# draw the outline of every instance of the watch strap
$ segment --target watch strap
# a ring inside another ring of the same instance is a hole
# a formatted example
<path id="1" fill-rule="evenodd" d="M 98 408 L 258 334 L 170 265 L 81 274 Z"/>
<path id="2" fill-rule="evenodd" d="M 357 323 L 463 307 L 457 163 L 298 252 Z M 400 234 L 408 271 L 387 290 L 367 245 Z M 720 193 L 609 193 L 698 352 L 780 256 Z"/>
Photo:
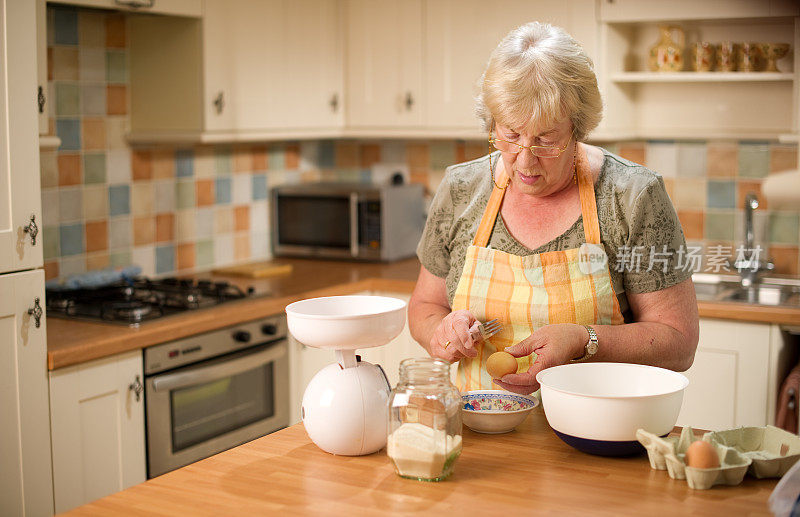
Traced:
<path id="1" fill-rule="evenodd" d="M 581 362 L 586 360 L 590 358 L 595 355 L 598 349 L 598 342 L 597 335 L 595 331 L 592 327 L 587 325 L 583 325 L 586 329 L 589 335 L 589 339 L 586 344 L 584 348 L 585 352 L 583 356 L 577 359 L 574 359 L 570 362 Z"/>

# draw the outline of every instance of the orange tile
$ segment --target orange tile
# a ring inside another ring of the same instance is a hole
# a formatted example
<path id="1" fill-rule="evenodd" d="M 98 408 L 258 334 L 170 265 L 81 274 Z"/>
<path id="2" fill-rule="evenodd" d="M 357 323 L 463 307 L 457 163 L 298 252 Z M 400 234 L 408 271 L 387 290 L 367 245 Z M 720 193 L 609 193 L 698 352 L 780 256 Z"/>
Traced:
<path id="1" fill-rule="evenodd" d="M 151 151 L 139 150 L 133 150 L 131 156 L 131 163 L 132 177 L 134 181 L 150 180 L 153 176 L 152 157 Z"/>
<path id="2" fill-rule="evenodd" d="M 134 245 L 138 246 L 141 245 L 153 244 L 155 237 L 155 216 L 145 216 L 143 217 L 136 217 L 133 219 Z"/>
<path id="3" fill-rule="evenodd" d="M 80 155 L 76 153 L 59 153 L 57 158 L 58 172 L 58 182 L 59 186 L 76 185 L 82 183 L 81 170 Z"/>
<path id="4" fill-rule="evenodd" d="M 59 274 L 59 265 L 58 261 L 47 261 L 49 262 L 44 262 L 45 280 L 49 280 L 53 279 L 58 278 Z"/>
<path id="5" fill-rule="evenodd" d="M 731 143 L 709 143 L 707 147 L 707 177 L 726 178 L 735 177 L 738 169 L 738 145 Z"/>
<path id="6" fill-rule="evenodd" d="M 197 206 L 209 206 L 215 204 L 215 199 L 214 180 L 206 179 L 208 180 L 196 180 L 196 202 Z"/>
<path id="7" fill-rule="evenodd" d="M 416 183 L 420 184 L 424 186 L 427 191 L 428 188 L 428 174 L 426 171 L 420 172 L 416 172 L 412 170 L 409 176 L 410 183 Z"/>
<path id="8" fill-rule="evenodd" d="M 464 150 L 464 161 L 469 161 L 483 156 L 489 153 L 490 150 L 487 143 L 466 143 Z"/>
<path id="9" fill-rule="evenodd" d="M 156 215 L 155 224 L 156 224 L 155 239 L 157 243 L 168 242 L 174 240 L 175 232 L 175 215 L 172 213 L 161 213 Z"/>
<path id="10" fill-rule="evenodd" d="M 241 231 L 249 231 L 250 225 L 249 206 L 245 205 L 234 207 L 234 231 L 238 232 Z"/>
<path id="11" fill-rule="evenodd" d="M 745 181 L 739 180 L 736 184 L 737 193 L 736 202 L 736 207 L 740 209 L 744 207 L 746 195 L 751 192 L 755 193 L 757 195 L 759 202 L 759 209 L 767 209 L 767 201 L 765 197 L 761 195 L 761 189 L 762 181 L 755 181 L 751 180 Z"/>
<path id="12" fill-rule="evenodd" d="M 360 164 L 361 168 L 369 168 L 376 163 L 381 162 L 381 150 L 379 145 L 375 144 L 364 144 L 360 146 Z"/>
<path id="13" fill-rule="evenodd" d="M 409 166 L 410 172 L 414 173 L 415 172 L 419 173 L 428 171 L 429 167 L 429 146 L 425 143 L 421 144 L 417 143 L 418 144 L 408 144 L 406 147 L 406 161 Z"/>
<path id="14" fill-rule="evenodd" d="M 288 144 L 285 148 L 285 168 L 288 170 L 294 170 L 298 169 L 300 161 L 300 149 L 299 145 L 295 144 Z"/>
<path id="15" fill-rule="evenodd" d="M 102 150 L 106 148 L 106 135 L 105 120 L 100 118 L 84 118 L 81 123 L 82 127 L 82 150 Z"/>
<path id="16" fill-rule="evenodd" d="M 770 172 L 780 172 L 788 170 L 796 170 L 798 166 L 798 152 L 796 146 L 773 146 L 770 151 Z"/>
<path id="17" fill-rule="evenodd" d="M 126 86 L 122 85 L 107 85 L 106 89 L 107 111 L 107 115 L 122 115 L 127 114 L 127 97 Z"/>
<path id="18" fill-rule="evenodd" d="M 779 274 L 798 275 L 800 257 L 800 253 L 797 246 L 769 246 L 769 259 L 775 266 L 774 272 Z"/>
<path id="19" fill-rule="evenodd" d="M 48 81 L 52 81 L 54 78 L 54 54 L 53 47 L 47 47 L 47 75 Z M 57 262 L 56 265 L 57 268 Z"/>
<path id="20" fill-rule="evenodd" d="M 252 149 L 253 171 L 256 172 L 266 171 L 268 168 L 268 151 L 266 146 L 257 146 Z"/>
<path id="21" fill-rule="evenodd" d="M 680 210 L 677 213 L 686 239 L 693 240 L 702 240 L 704 236 L 704 214 L 702 211 Z"/>
<path id="22" fill-rule="evenodd" d="M 195 261 L 196 255 L 194 243 L 184 243 L 176 246 L 176 269 L 179 270 L 191 269 L 195 267 Z"/>
<path id="23" fill-rule="evenodd" d="M 248 147 L 236 147 L 233 151 L 233 173 L 250 173 L 253 169 L 253 157 L 252 150 Z"/>
<path id="24" fill-rule="evenodd" d="M 238 261 L 239 260 L 245 260 L 250 258 L 250 238 L 249 233 L 241 233 L 234 236 L 234 259 Z"/>
<path id="25" fill-rule="evenodd" d="M 457 141 L 455 149 L 455 159 L 456 163 L 461 163 L 466 161 L 465 147 L 465 143 L 462 141 Z"/>
<path id="26" fill-rule="evenodd" d="M 104 269 L 110 266 L 110 257 L 108 252 L 102 251 L 103 252 L 91 253 L 86 256 L 86 267 L 87 271 L 91 271 Z"/>
<path id="27" fill-rule="evenodd" d="M 106 16 L 106 46 L 113 48 L 125 48 L 126 44 L 126 19 L 124 15 L 120 14 L 110 14 Z"/>
<path id="28" fill-rule="evenodd" d="M 86 252 L 100 251 L 108 249 L 108 225 L 106 220 L 101 221 L 87 222 L 85 225 Z"/>
<path id="29" fill-rule="evenodd" d="M 359 160 L 358 151 L 358 144 L 350 141 L 337 141 L 335 144 L 335 168 L 354 168 L 358 167 Z"/>
<path id="30" fill-rule="evenodd" d="M 175 158 L 173 149 L 155 149 L 151 151 L 152 163 L 152 175 L 154 179 L 169 179 L 175 177 Z"/>
<path id="31" fill-rule="evenodd" d="M 644 165 L 646 160 L 645 155 L 645 146 L 641 143 L 626 143 L 620 145 L 618 149 L 618 155 L 637 164 Z"/>

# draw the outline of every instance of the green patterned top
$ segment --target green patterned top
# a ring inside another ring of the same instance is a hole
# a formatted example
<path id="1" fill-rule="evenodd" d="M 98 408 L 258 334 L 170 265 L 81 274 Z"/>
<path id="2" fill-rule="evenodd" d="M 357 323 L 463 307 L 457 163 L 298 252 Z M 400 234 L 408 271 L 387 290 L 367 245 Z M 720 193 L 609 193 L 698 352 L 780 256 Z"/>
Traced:
<path id="1" fill-rule="evenodd" d="M 625 292 L 640 293 L 658 291 L 679 283 L 692 276 L 692 260 L 687 260 L 685 240 L 677 215 L 665 189 L 661 175 L 603 149 L 604 161 L 595 186 L 601 241 L 608 256 L 611 280 L 626 322 L 633 320 Z M 488 155 L 471 161 L 449 167 L 430 205 L 428 219 L 416 252 L 422 264 L 432 274 L 445 279 L 448 299 L 451 304 L 463 269 L 466 252 L 476 232 L 492 189 Z M 576 248 L 586 241 L 581 216 L 566 232 L 534 250 L 527 248 L 512 237 L 501 218 L 497 217 L 488 247 L 520 256 Z M 492 155 L 492 163 L 496 164 L 500 157 L 498 151 Z"/>

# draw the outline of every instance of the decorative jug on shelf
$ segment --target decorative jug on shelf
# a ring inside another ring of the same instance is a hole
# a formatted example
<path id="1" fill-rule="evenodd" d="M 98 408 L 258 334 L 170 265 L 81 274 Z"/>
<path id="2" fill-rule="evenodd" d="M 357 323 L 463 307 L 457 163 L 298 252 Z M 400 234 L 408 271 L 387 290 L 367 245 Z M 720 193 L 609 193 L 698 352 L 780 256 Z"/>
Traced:
<path id="1" fill-rule="evenodd" d="M 649 66 L 651 71 L 666 72 L 674 72 L 681 71 L 684 66 L 683 52 L 685 40 L 685 33 L 681 28 L 673 26 L 659 26 L 660 41 L 650 49 L 649 58 Z M 677 38 L 672 38 L 674 34 Z"/>

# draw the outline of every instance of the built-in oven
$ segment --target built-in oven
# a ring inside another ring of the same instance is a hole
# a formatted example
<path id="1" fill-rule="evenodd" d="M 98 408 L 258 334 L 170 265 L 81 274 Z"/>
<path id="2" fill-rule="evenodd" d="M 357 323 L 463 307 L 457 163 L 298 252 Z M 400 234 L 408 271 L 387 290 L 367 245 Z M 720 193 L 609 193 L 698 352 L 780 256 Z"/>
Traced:
<path id="1" fill-rule="evenodd" d="M 280 315 L 186 338 L 145 349 L 144 355 L 148 477 L 154 477 L 282 428 L 289 424 L 289 373 L 286 316 Z"/>

